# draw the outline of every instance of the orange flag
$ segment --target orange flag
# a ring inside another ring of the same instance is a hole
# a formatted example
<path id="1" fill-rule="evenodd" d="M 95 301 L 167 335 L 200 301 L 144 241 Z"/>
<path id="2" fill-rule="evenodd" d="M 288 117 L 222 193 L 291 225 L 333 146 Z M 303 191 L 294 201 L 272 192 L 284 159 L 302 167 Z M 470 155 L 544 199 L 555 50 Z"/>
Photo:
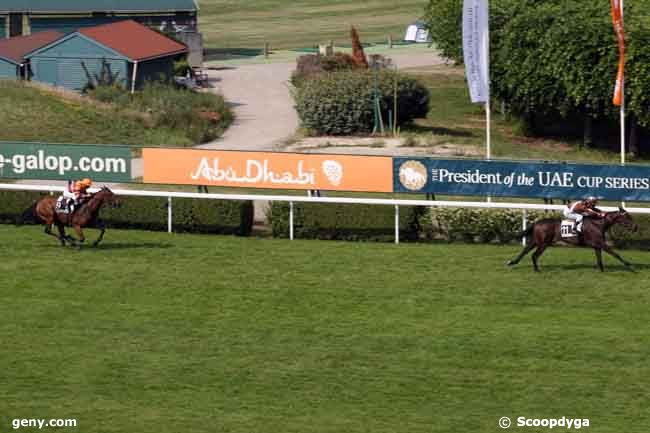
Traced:
<path id="1" fill-rule="evenodd" d="M 625 52 L 624 34 L 623 15 L 621 0 L 611 0 L 613 28 L 618 41 L 619 53 L 619 62 L 613 100 L 613 104 L 619 106 L 622 104 L 624 76 L 624 68 L 625 62 L 624 58 Z"/>

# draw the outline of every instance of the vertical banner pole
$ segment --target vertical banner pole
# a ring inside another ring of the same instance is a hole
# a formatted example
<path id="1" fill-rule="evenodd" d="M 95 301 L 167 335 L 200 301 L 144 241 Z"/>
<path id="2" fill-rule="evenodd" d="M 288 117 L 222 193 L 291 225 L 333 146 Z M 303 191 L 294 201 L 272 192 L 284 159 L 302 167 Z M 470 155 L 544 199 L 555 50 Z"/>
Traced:
<path id="1" fill-rule="evenodd" d="M 522 231 L 525 231 L 527 228 L 527 211 L 525 208 L 522 213 Z M 526 237 L 524 234 L 522 237 L 522 246 L 526 247 Z"/>
<path id="2" fill-rule="evenodd" d="M 490 103 L 489 99 L 485 102 L 486 120 L 486 158 L 488 161 L 491 160 L 491 110 Z M 491 203 L 491 196 L 488 195 L 486 199 L 488 203 Z"/>
<path id="3" fill-rule="evenodd" d="M 490 42 L 489 19 L 489 4 L 484 7 L 487 9 L 485 13 L 487 14 L 485 26 L 485 36 L 483 40 L 484 63 L 485 73 L 485 86 L 487 89 L 485 99 L 486 121 L 486 152 L 487 160 L 491 160 L 491 115 L 490 92 Z"/>
<path id="4" fill-rule="evenodd" d="M 626 135 L 625 112 L 625 77 L 624 72 L 621 77 L 620 88 L 621 97 L 620 104 L 620 141 L 621 165 L 625 166 L 626 162 Z M 624 29 L 624 0 L 620 0 L 620 26 Z M 625 201 L 621 202 L 622 207 L 625 207 Z M 624 62 L 624 57 L 619 61 Z"/>
<path id="5" fill-rule="evenodd" d="M 490 86 L 490 48 L 489 17 L 489 6 L 486 6 L 488 13 L 487 23 L 485 30 L 486 35 L 483 42 L 484 46 L 483 49 L 485 57 L 485 71 L 486 76 L 485 80 L 487 89 L 488 89 L 485 103 L 486 117 L 486 159 L 491 161 L 491 121 Z M 491 203 L 491 196 L 487 196 L 487 202 Z"/>
<path id="6" fill-rule="evenodd" d="M 489 69 L 490 57 L 489 10 L 489 0 L 463 0 L 462 27 L 462 43 L 466 77 L 469 89 L 471 103 L 484 103 L 486 114 L 486 160 L 490 160 L 492 156 L 491 147 L 491 118 L 490 95 L 490 73 Z M 491 202 L 491 197 L 487 195 L 487 201 Z"/>

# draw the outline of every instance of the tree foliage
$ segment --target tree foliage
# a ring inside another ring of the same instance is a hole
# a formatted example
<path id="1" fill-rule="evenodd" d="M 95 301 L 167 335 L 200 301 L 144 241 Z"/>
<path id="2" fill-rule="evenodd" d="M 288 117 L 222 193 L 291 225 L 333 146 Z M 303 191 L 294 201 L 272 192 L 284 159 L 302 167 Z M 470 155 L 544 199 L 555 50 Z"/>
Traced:
<path id="1" fill-rule="evenodd" d="M 493 98 L 505 102 L 513 113 L 527 119 L 546 116 L 558 116 L 562 118 L 574 118 L 614 120 L 619 110 L 611 103 L 618 59 L 617 43 L 612 27 L 610 4 L 601 0 L 582 0 L 578 2 L 558 0 L 490 0 L 490 52 L 491 86 Z M 628 111 L 639 124 L 646 127 L 650 126 L 650 33 L 649 0 L 640 0 L 626 4 L 626 99 Z M 444 56 L 458 63 L 462 63 L 462 0 L 430 0 L 425 16 L 432 31 L 432 37 Z"/>
<path id="2" fill-rule="evenodd" d="M 352 26 L 350 32 L 352 48 L 352 56 L 357 66 L 361 68 L 368 68 L 368 64 L 364 49 L 359 36 L 358 32 L 354 26 Z"/>

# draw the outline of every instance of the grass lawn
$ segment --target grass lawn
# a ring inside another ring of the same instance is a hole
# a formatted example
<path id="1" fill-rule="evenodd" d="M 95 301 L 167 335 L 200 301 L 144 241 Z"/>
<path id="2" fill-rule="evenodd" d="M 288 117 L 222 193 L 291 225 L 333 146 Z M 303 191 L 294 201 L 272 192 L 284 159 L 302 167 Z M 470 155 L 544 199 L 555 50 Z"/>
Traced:
<path id="1" fill-rule="evenodd" d="M 115 110 L 100 108 L 90 103 L 66 99 L 9 81 L 0 81 L 0 141 L 18 141 L 101 144 L 157 145 L 188 146 L 194 144 L 182 132 L 166 128 L 151 128 L 144 124 L 142 120 Z"/>
<path id="2" fill-rule="evenodd" d="M 403 38 L 407 25 L 422 15 L 428 0 L 403 0 L 399 2 L 387 0 L 367 0 L 363 2 L 346 0 L 268 0 L 251 1 L 200 0 L 199 25 L 205 39 L 205 45 L 208 50 L 215 49 L 263 49 L 265 42 L 269 42 L 273 49 L 310 47 L 333 40 L 337 43 L 350 43 L 349 36 L 350 25 L 355 25 L 364 41 L 370 42 L 386 41 L 390 33 L 397 40 Z"/>
<path id="3" fill-rule="evenodd" d="M 647 252 L 623 252 L 637 266 L 637 273 L 626 272 L 607 257 L 605 274 L 593 270 L 594 254 L 587 250 L 553 249 L 542 258 L 542 274 L 532 273 L 528 262 L 510 270 L 503 263 L 518 251 L 516 247 L 319 242 L 108 231 L 105 243 L 99 249 L 62 249 L 39 228 L 0 226 L 0 275 L 0 340 L 3 346 L 0 368 L 0 424 L 8 432 L 13 418 L 77 418 L 78 428 L 61 431 L 162 432 L 498 432 L 497 421 L 503 416 L 590 418 L 590 433 L 647 433 L 650 417 L 647 393 L 650 380 L 649 284 L 650 270 Z"/>

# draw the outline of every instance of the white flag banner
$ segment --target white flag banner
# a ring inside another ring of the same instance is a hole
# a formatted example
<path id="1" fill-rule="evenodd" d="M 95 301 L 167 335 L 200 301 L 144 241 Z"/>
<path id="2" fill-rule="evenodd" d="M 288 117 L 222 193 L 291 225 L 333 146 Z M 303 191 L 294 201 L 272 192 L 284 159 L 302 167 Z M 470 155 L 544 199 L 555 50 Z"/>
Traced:
<path id="1" fill-rule="evenodd" d="M 464 0 L 463 9 L 463 30 L 462 28 L 464 60 L 467 80 L 470 92 L 471 100 L 473 103 L 484 102 L 488 102 L 489 98 L 489 47 L 488 0 Z"/>

